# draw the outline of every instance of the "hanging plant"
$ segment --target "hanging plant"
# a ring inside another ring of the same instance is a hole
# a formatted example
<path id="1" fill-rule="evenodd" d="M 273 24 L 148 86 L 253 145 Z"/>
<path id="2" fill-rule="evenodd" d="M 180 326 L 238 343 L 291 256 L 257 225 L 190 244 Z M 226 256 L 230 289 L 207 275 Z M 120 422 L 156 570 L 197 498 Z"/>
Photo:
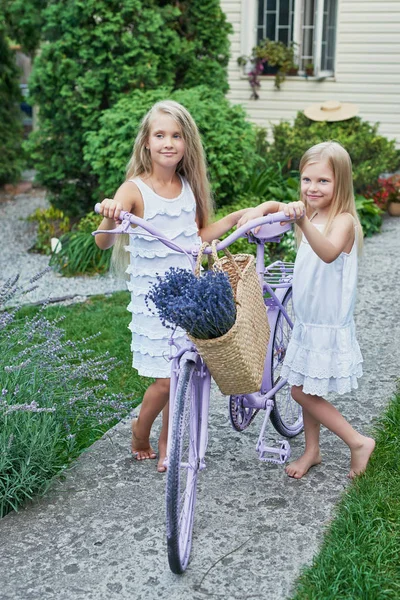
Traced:
<path id="1" fill-rule="evenodd" d="M 263 73 L 266 65 L 277 68 L 275 76 L 275 88 L 280 89 L 281 84 L 285 79 L 287 74 L 297 74 L 298 66 L 295 61 L 295 54 L 294 43 L 288 46 L 279 41 L 272 41 L 267 38 L 254 47 L 250 56 L 241 55 L 238 59 L 239 66 L 244 66 L 251 62 L 252 68 L 248 73 L 249 82 L 252 89 L 251 99 L 259 99 L 258 90 L 261 84 L 259 78 Z"/>

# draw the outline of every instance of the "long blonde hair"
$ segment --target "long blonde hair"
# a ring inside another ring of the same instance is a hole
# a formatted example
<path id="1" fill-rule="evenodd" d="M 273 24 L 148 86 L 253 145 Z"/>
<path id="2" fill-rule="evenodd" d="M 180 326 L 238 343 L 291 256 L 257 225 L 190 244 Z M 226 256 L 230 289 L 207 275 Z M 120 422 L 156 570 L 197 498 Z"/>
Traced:
<path id="1" fill-rule="evenodd" d="M 333 173 L 335 183 L 333 196 L 324 233 L 326 234 L 329 230 L 335 217 L 342 213 L 348 213 L 352 215 L 356 221 L 358 246 L 358 250 L 361 250 L 363 243 L 363 232 L 356 209 L 354 195 L 351 158 L 348 153 L 340 143 L 333 141 L 328 141 L 317 144 L 313 146 L 305 152 L 301 159 L 299 168 L 301 177 L 304 170 L 308 165 L 323 161 L 326 161 Z M 296 239 L 298 244 L 300 243 L 302 234 L 300 228 L 296 226 Z M 301 198 L 305 204 L 307 214 L 310 218 L 309 209 L 306 198 Z"/>
<path id="2" fill-rule="evenodd" d="M 184 154 L 176 169 L 176 173 L 186 178 L 194 194 L 196 202 L 196 219 L 200 229 L 206 226 L 210 220 L 213 210 L 213 205 L 209 181 L 207 175 L 206 159 L 199 131 L 195 122 L 185 107 L 175 101 L 168 100 L 158 102 L 149 110 L 142 120 L 135 141 L 132 154 L 126 169 L 126 181 L 142 175 L 151 175 L 153 168 L 150 154 L 146 146 L 151 130 L 152 121 L 157 114 L 163 113 L 172 117 L 180 127 L 182 137 L 185 142 L 185 149 Z M 127 264 L 129 258 L 124 250 L 127 240 L 125 235 L 119 235 L 114 246 L 112 261 L 114 271 L 120 271 L 123 266 Z"/>

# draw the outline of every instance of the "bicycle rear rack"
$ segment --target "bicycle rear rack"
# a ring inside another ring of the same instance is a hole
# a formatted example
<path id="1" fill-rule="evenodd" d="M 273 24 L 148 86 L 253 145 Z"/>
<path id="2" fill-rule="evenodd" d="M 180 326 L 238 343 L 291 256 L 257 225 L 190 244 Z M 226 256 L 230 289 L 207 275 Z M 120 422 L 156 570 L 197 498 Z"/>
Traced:
<path id="1" fill-rule="evenodd" d="M 273 399 L 267 399 L 266 412 L 259 436 L 256 446 L 256 452 L 258 452 L 259 460 L 266 462 L 269 462 L 277 464 L 283 464 L 290 458 L 291 452 L 290 445 L 287 440 L 278 440 L 279 447 L 274 447 L 266 445 L 264 438 L 266 433 L 267 427 L 269 423 L 270 414 L 274 405 Z"/>
<path id="2" fill-rule="evenodd" d="M 264 275 L 264 281 L 272 287 L 285 287 L 292 282 L 293 275 L 294 263 L 288 263 L 281 261 L 277 261 L 265 268 Z"/>

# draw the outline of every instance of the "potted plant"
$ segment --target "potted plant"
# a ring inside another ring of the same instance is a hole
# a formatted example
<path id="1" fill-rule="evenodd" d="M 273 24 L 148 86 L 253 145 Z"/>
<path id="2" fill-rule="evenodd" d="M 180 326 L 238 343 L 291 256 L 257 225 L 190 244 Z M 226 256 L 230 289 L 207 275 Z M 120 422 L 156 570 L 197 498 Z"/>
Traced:
<path id="1" fill-rule="evenodd" d="M 307 63 L 304 68 L 305 73 L 306 77 L 315 75 L 314 74 L 314 67 L 313 63 Z"/>
<path id="2" fill-rule="evenodd" d="M 259 78 L 265 71 L 266 64 L 276 70 L 274 74 L 275 78 L 275 88 L 280 89 L 281 84 L 285 79 L 287 74 L 297 74 L 298 66 L 295 61 L 295 53 L 294 44 L 287 46 L 282 42 L 278 41 L 272 41 L 267 38 L 253 48 L 251 56 L 239 56 L 238 63 L 241 67 L 251 62 L 252 68 L 248 74 L 250 85 L 252 89 L 252 98 L 257 99 L 259 96 L 257 90 L 260 86 Z"/>
<path id="3" fill-rule="evenodd" d="M 400 173 L 382 176 L 378 180 L 378 187 L 374 189 L 369 188 L 367 191 L 372 197 L 375 203 L 381 210 L 386 211 L 393 216 L 400 216 Z"/>
<path id="4" fill-rule="evenodd" d="M 387 207 L 388 213 L 393 216 L 400 216 L 400 174 L 393 174 L 387 181 L 390 187 L 389 190 L 389 195 Z"/>

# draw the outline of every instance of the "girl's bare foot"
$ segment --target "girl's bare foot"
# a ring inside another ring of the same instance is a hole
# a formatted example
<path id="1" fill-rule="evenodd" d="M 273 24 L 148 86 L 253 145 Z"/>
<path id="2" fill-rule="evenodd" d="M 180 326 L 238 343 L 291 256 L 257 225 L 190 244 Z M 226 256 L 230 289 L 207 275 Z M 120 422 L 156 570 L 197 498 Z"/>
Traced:
<path id="1" fill-rule="evenodd" d="M 160 438 L 158 445 L 158 459 L 157 470 L 160 474 L 166 472 L 167 468 L 164 463 L 164 461 L 166 457 L 166 441 L 165 441 Z"/>
<path id="2" fill-rule="evenodd" d="M 371 455 L 375 447 L 375 440 L 371 438 L 363 436 L 363 442 L 358 448 L 351 450 L 351 466 L 350 471 L 348 477 L 352 479 L 357 476 L 363 473 L 366 468 Z"/>
<path id="3" fill-rule="evenodd" d="M 141 438 L 136 435 L 136 431 L 137 423 L 138 419 L 133 419 L 131 427 L 132 431 L 132 454 L 138 461 L 146 459 L 156 459 L 156 454 L 150 444 L 148 439 L 144 438 Z"/>
<path id="4" fill-rule="evenodd" d="M 322 459 L 319 450 L 316 452 L 305 452 L 298 460 L 294 461 L 288 465 L 285 469 L 285 471 L 289 477 L 300 479 L 308 472 L 311 467 L 321 463 Z"/>

